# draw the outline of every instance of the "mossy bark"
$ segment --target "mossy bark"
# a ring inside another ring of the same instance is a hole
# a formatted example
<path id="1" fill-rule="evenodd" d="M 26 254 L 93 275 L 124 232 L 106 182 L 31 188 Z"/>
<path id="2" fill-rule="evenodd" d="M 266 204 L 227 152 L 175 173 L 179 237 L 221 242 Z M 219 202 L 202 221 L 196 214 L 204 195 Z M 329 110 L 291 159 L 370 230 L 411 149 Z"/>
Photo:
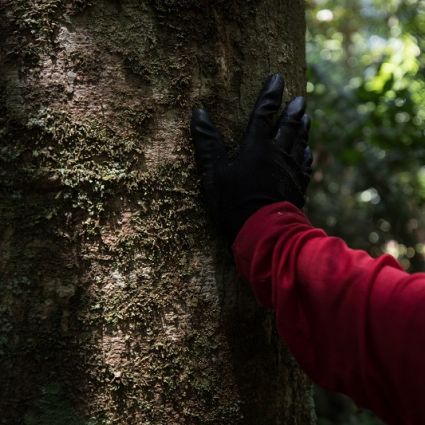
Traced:
<path id="1" fill-rule="evenodd" d="M 276 335 L 271 314 L 258 307 L 248 287 L 236 278 L 228 246 L 215 237 L 199 200 L 199 187 L 188 130 L 191 107 L 205 105 L 226 136 L 230 150 L 237 144 L 257 93 L 266 75 L 281 70 L 287 79 L 286 98 L 304 91 L 304 3 L 300 0 L 220 0 L 199 2 L 192 0 L 3 0 L 0 6 L 1 43 L 0 126 L 1 195 L 0 202 L 0 368 L 0 424 L 222 424 L 313 424 L 310 385 Z"/>

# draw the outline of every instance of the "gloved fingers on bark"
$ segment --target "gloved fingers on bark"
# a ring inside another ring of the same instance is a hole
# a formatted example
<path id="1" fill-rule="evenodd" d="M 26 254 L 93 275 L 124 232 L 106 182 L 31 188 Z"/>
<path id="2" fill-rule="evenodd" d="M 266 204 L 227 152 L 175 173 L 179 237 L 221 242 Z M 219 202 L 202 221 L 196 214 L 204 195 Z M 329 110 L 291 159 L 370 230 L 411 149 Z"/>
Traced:
<path id="1" fill-rule="evenodd" d="M 202 109 L 196 109 L 192 111 L 191 126 L 191 134 L 195 149 L 195 156 L 198 167 L 202 174 L 208 181 L 213 179 L 213 174 L 216 162 L 227 161 L 227 155 L 221 135 L 210 119 L 206 110 Z"/>
<path id="2" fill-rule="evenodd" d="M 258 97 L 249 121 L 246 134 L 249 136 L 245 143 L 256 142 L 262 142 L 272 136 L 274 117 L 281 105 L 284 86 L 284 80 L 281 74 L 276 73 L 268 77 Z"/>
<path id="3" fill-rule="evenodd" d="M 215 223 L 232 241 L 247 219 L 261 207 L 273 202 L 288 201 L 302 209 L 305 201 L 305 191 L 310 180 L 311 160 L 311 152 L 307 150 L 307 143 L 309 127 L 309 120 L 305 113 L 306 106 L 304 98 L 298 97 L 287 104 L 276 124 L 275 117 L 281 105 L 284 82 L 281 74 L 275 74 L 267 79 L 252 112 L 242 145 L 234 159 L 230 163 L 220 134 L 203 108 L 192 112 L 191 131 L 195 149 L 196 160 L 201 173 L 201 185 L 203 198 Z"/>
<path id="4" fill-rule="evenodd" d="M 282 113 L 278 123 L 278 128 L 274 139 L 278 146 L 285 152 L 289 154 L 291 153 L 295 142 L 298 138 L 298 134 L 301 128 L 303 128 L 302 118 L 305 114 L 306 104 L 304 97 L 299 96 L 295 98 L 287 104 Z"/>

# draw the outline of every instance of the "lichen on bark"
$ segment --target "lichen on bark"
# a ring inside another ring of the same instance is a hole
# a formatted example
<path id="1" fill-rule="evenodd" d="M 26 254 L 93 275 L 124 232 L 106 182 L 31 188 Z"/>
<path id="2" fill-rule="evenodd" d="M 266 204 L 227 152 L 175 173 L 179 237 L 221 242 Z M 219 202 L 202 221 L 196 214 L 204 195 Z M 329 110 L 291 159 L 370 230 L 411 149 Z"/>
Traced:
<path id="1" fill-rule="evenodd" d="M 286 1 L 100 0 L 89 1 L 41 0 L 6 1 L 0 6 L 2 31 L 5 35 L 0 66 L 0 159 L 1 163 L 0 238 L 1 250 L 0 267 L 4 282 L 0 290 L 0 349 L 2 381 L 0 399 L 4 424 L 65 420 L 50 406 L 61 405 L 71 423 L 116 424 L 312 424 L 309 384 L 275 334 L 270 313 L 258 308 L 248 288 L 236 278 L 227 246 L 214 236 L 201 205 L 187 123 L 192 106 L 206 105 L 227 138 L 230 150 L 236 144 L 265 74 L 282 70 L 287 80 L 286 97 L 304 92 L 304 34 L 303 1 Z"/>

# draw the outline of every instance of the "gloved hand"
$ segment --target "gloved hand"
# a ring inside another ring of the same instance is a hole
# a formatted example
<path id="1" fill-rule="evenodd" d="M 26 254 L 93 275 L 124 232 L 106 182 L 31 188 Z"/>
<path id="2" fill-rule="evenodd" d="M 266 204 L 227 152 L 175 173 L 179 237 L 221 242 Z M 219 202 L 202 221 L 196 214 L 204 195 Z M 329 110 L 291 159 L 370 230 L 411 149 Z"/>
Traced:
<path id="1" fill-rule="evenodd" d="M 297 97 L 287 104 L 276 123 L 274 118 L 281 105 L 284 81 L 280 74 L 274 74 L 268 78 L 258 98 L 250 118 L 244 138 L 236 157 L 232 161 L 228 158 L 221 135 L 210 120 L 206 111 L 202 109 L 192 111 L 191 132 L 195 148 L 195 157 L 201 173 L 201 181 L 203 196 L 209 210 L 218 227 L 233 241 L 245 221 L 256 211 L 267 204 L 283 201 L 289 201 L 301 209 L 305 202 L 305 192 L 310 179 L 312 158 L 310 149 L 307 147 L 310 119 L 305 113 L 305 101 L 303 97 Z"/>

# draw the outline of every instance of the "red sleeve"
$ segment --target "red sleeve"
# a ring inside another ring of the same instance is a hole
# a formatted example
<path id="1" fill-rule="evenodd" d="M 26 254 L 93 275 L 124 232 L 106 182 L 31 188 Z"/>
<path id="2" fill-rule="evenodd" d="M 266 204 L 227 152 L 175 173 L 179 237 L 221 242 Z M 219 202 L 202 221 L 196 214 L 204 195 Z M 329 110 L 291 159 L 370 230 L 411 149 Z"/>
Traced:
<path id="1" fill-rule="evenodd" d="M 395 259 L 387 255 L 374 259 L 363 251 L 350 249 L 341 239 L 327 236 L 323 230 L 312 227 L 302 212 L 289 203 L 283 202 L 264 207 L 249 218 L 236 238 L 233 249 L 238 272 L 250 283 L 259 302 L 275 311 L 278 331 L 301 366 L 314 381 L 325 388 L 350 395 L 359 405 L 372 410 L 389 424 L 400 424 L 416 425 L 425 423 L 425 273 L 407 274 Z"/>

